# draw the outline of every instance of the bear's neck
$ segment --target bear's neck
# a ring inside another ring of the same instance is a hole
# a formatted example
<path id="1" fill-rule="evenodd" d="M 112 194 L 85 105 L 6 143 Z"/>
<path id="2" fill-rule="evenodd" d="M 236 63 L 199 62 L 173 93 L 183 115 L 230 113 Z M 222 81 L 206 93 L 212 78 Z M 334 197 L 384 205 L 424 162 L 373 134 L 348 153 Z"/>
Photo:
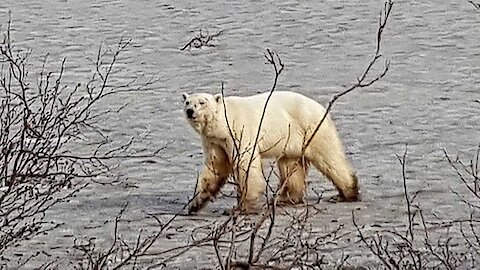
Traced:
<path id="1" fill-rule="evenodd" d="M 224 140 L 225 138 L 224 134 L 225 136 L 226 123 L 224 114 L 223 110 L 219 110 L 218 112 L 213 114 L 209 118 L 205 119 L 207 124 L 204 126 L 202 132 L 201 130 L 202 135 L 208 138 Z M 228 133 L 228 128 L 227 131 Z"/>

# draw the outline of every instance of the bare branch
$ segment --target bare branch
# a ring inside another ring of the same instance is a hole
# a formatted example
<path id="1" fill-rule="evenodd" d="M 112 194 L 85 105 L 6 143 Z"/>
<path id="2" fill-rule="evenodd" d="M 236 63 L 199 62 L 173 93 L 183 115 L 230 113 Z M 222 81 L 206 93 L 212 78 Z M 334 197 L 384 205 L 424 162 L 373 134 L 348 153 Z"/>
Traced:
<path id="1" fill-rule="evenodd" d="M 338 99 L 347 94 L 355 90 L 355 89 L 367 87 L 373 84 L 384 77 L 387 73 L 389 68 L 389 60 L 385 61 L 385 65 L 383 71 L 373 79 L 367 80 L 367 77 L 373 67 L 381 57 L 380 50 L 381 52 L 381 44 L 382 36 L 393 7 L 393 2 L 389 0 L 385 4 L 385 6 L 380 14 L 379 19 L 379 23 L 377 31 L 376 42 L 376 48 L 375 53 L 372 59 L 369 63 L 364 71 L 357 80 L 357 82 L 342 92 L 335 95 L 330 101 L 323 116 L 312 133 L 309 138 L 306 142 L 303 147 L 302 154 L 304 154 L 307 148 L 310 144 L 328 115 L 331 110 L 333 105 Z"/>
<path id="2" fill-rule="evenodd" d="M 199 30 L 198 34 L 197 34 L 186 43 L 181 49 L 182 51 L 185 50 L 190 50 L 193 48 L 210 47 L 214 47 L 215 45 L 210 44 L 210 40 L 211 41 L 216 37 L 220 36 L 223 32 L 223 30 L 218 31 L 218 32 L 213 34 L 209 34 L 209 32 L 207 29 L 205 33 L 201 30 Z"/>
<path id="3" fill-rule="evenodd" d="M 406 165 L 407 147 L 407 143 L 405 146 L 405 150 L 402 156 L 401 157 L 397 155 L 396 155 L 401 165 L 402 169 L 402 175 L 404 194 L 407 207 L 408 227 L 408 231 L 410 235 L 412 241 L 414 240 L 413 227 L 413 215 L 411 209 L 411 203 L 408 195 L 408 191 L 406 182 L 407 178 L 406 173 Z"/>

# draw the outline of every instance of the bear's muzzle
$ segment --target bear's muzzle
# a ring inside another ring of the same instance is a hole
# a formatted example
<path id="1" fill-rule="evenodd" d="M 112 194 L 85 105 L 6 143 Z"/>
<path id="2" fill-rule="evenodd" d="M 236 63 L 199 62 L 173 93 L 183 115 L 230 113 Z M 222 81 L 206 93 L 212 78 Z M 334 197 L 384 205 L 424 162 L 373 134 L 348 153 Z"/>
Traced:
<path id="1" fill-rule="evenodd" d="M 191 109 L 187 109 L 186 112 L 188 118 L 193 118 L 194 111 Z"/>

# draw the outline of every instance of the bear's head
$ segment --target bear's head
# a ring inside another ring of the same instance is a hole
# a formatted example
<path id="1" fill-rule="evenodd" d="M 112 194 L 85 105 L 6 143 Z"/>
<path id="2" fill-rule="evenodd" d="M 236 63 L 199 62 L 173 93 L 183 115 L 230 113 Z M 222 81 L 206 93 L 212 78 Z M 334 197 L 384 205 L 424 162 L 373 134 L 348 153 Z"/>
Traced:
<path id="1" fill-rule="evenodd" d="M 201 134 L 206 134 L 207 130 L 214 128 L 212 125 L 217 118 L 217 114 L 219 109 L 222 105 L 222 98 L 221 94 L 212 95 L 205 93 L 199 93 L 190 95 L 186 93 L 183 93 L 182 96 L 184 107 L 184 112 L 187 119 L 189 123 L 194 129 L 196 131 Z"/>

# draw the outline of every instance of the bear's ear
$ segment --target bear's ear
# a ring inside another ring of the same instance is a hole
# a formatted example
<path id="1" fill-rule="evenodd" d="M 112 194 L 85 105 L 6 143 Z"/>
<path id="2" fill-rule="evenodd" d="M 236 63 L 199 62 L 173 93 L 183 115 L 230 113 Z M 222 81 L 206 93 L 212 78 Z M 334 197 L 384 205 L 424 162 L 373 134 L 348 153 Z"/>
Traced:
<path id="1" fill-rule="evenodd" d="M 189 94 L 187 93 L 182 93 L 182 101 L 184 102 L 189 96 Z"/>
<path id="2" fill-rule="evenodd" d="M 222 101 L 222 94 L 218 93 L 220 94 L 216 94 L 214 95 L 214 99 L 217 103 L 221 103 Z"/>

